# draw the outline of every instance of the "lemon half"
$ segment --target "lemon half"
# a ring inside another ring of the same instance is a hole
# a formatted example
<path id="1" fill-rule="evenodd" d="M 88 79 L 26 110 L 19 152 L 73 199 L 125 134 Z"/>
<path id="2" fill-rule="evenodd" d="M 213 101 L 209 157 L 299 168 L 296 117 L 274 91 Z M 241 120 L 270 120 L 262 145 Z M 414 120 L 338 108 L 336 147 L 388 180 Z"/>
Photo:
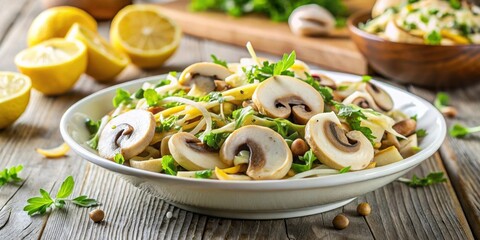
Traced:
<path id="1" fill-rule="evenodd" d="M 127 56 L 121 52 L 115 49 L 102 37 L 98 33 L 94 32 L 83 26 L 77 23 L 72 26 L 72 27 L 67 34 L 66 39 L 71 40 L 75 39 L 80 41 L 87 46 L 88 61 L 86 73 L 99 81 L 106 81 L 114 79 L 128 64 L 129 60 Z"/>
<path id="2" fill-rule="evenodd" d="M 30 47 L 52 38 L 63 38 L 74 23 L 79 23 L 93 31 L 97 31 L 97 24 L 94 18 L 84 11 L 78 8 L 66 6 L 59 7 L 55 7 L 45 10 L 36 17 L 29 28 L 27 40 Z"/>
<path id="3" fill-rule="evenodd" d="M 180 42 L 181 36 L 181 29 L 171 20 L 162 14 L 159 8 L 154 5 L 129 5 L 121 10 L 113 19 L 110 32 L 110 37 L 113 47 L 126 53 L 130 58 L 132 63 L 143 68 L 152 68 L 161 66 L 176 50 Z"/>
<path id="4" fill-rule="evenodd" d="M 9 72 L 0 72 L 0 129 L 6 128 L 7 126 L 11 125 L 14 121 L 20 117 L 25 110 L 28 104 L 30 97 L 31 83 L 30 78 L 22 74 Z"/>
<path id="5" fill-rule="evenodd" d="M 31 78 L 33 88 L 47 95 L 55 95 L 62 94 L 70 90 L 74 85 L 83 72 L 85 72 L 87 64 L 87 53 L 85 45 L 81 42 L 77 40 L 68 41 L 64 39 L 51 39 L 24 50 L 17 54 L 15 58 L 15 63 L 20 71 Z"/>

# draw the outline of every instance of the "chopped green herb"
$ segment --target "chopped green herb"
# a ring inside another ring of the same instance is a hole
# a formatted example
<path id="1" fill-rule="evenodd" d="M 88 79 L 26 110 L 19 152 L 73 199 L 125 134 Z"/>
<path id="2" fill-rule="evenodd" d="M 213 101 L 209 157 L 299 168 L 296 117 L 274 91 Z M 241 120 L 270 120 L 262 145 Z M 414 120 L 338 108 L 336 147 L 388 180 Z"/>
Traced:
<path id="1" fill-rule="evenodd" d="M 248 106 L 249 107 L 242 108 L 235 110 L 232 114 L 232 116 L 235 120 L 235 129 L 237 129 L 244 125 L 244 123 L 247 118 L 247 117 L 251 116 L 255 113 L 252 107 Z"/>
<path id="2" fill-rule="evenodd" d="M 56 208 L 63 208 L 67 202 L 71 202 L 78 206 L 84 207 L 88 207 L 97 206 L 99 203 L 94 199 L 90 199 L 86 196 L 83 195 L 73 199 L 67 199 L 72 194 L 74 187 L 74 181 L 72 176 L 68 176 L 64 181 L 59 189 L 57 193 L 56 198 L 52 198 L 48 192 L 43 189 L 40 189 L 41 196 L 34 197 L 27 200 L 27 205 L 22 209 L 30 215 L 39 214 L 44 214 L 49 209 L 53 206 Z"/>
<path id="3" fill-rule="evenodd" d="M 461 7 L 462 6 L 460 1 L 458 0 L 449 0 L 450 6 L 454 9 L 460 9 Z"/>
<path id="4" fill-rule="evenodd" d="M 134 95 L 136 99 L 139 99 L 144 98 L 144 94 L 145 90 L 141 88 L 139 89 L 138 89 Z"/>
<path id="5" fill-rule="evenodd" d="M 146 101 L 149 106 L 157 106 L 161 99 L 158 93 L 153 89 L 149 89 L 145 90 L 144 94 L 143 94 Z"/>
<path id="6" fill-rule="evenodd" d="M 296 55 L 294 50 L 288 55 L 284 54 L 281 60 L 275 63 L 271 63 L 265 60 L 262 67 L 257 66 L 253 66 L 248 70 L 244 67 L 243 70 L 247 77 L 247 81 L 252 84 L 256 80 L 261 82 L 268 78 L 273 76 L 278 75 L 294 76 L 294 72 L 288 70 L 295 62 Z"/>
<path id="7" fill-rule="evenodd" d="M 416 121 L 417 121 L 417 114 L 414 115 L 409 118 L 413 120 Z"/>
<path id="8" fill-rule="evenodd" d="M 442 108 L 448 106 L 450 99 L 448 94 L 444 92 L 438 92 L 434 101 L 434 105 L 437 109 L 442 110 Z"/>
<path id="9" fill-rule="evenodd" d="M 416 153 L 422 150 L 420 147 L 416 146 L 415 146 L 411 148 L 413 149 L 412 150 Z"/>
<path id="10" fill-rule="evenodd" d="M 168 117 L 167 118 L 160 121 L 159 122 L 155 128 L 155 132 L 159 133 L 169 131 L 174 128 L 175 128 L 175 125 L 178 118 L 178 116 L 172 115 Z"/>
<path id="11" fill-rule="evenodd" d="M 168 85 L 172 82 L 171 81 L 167 79 L 163 79 L 157 84 L 156 84 L 154 88 L 162 87 L 163 86 Z M 169 74 L 175 77 L 176 76 L 176 72 L 170 72 Z"/>
<path id="12" fill-rule="evenodd" d="M 299 160 L 305 163 L 306 164 L 301 164 L 293 163 L 291 168 L 297 173 L 304 172 L 310 170 L 314 161 L 318 159 L 317 158 L 314 154 L 312 150 L 311 149 L 305 153 L 304 156 L 299 157 Z"/>
<path id="13" fill-rule="evenodd" d="M 121 105 L 119 104 L 123 104 L 121 103 L 127 104 L 131 102 L 132 100 L 130 97 L 130 93 L 123 89 L 119 88 L 116 91 L 116 95 L 113 99 L 112 102 L 114 107 L 117 107 Z"/>
<path id="14" fill-rule="evenodd" d="M 444 173 L 442 172 L 433 172 L 429 174 L 424 178 L 420 178 L 415 175 L 410 179 L 403 178 L 399 178 L 398 181 L 405 183 L 409 186 L 412 187 L 422 187 L 431 185 L 437 183 L 446 182 L 447 180 L 448 179 L 444 178 Z"/>
<path id="15" fill-rule="evenodd" d="M 162 168 L 166 174 L 176 176 L 177 172 L 177 167 L 176 167 L 174 158 L 170 155 L 165 155 L 161 157 L 162 164 Z"/>
<path id="16" fill-rule="evenodd" d="M 198 101 L 205 102 L 216 102 L 223 103 L 225 100 L 221 92 L 217 92 L 213 91 L 215 92 L 210 92 L 210 93 L 204 96 L 199 98 Z"/>
<path id="17" fill-rule="evenodd" d="M 338 92 L 339 91 L 343 91 L 348 89 L 350 87 L 347 85 L 341 85 L 337 87 Z"/>
<path id="18" fill-rule="evenodd" d="M 204 143 L 209 147 L 216 150 L 220 149 L 220 148 L 226 139 L 226 138 L 231 134 L 227 132 L 217 133 L 210 132 L 203 137 L 203 143 Z"/>
<path id="19" fill-rule="evenodd" d="M 361 122 L 362 120 L 366 120 L 367 118 L 362 111 L 362 109 L 353 105 L 336 104 L 336 108 L 338 109 L 338 116 L 344 119 L 349 125 L 353 130 L 357 130 L 363 133 L 371 142 L 373 144 L 376 137 L 374 136 L 373 135 L 371 129 L 367 127 L 361 126 Z"/>
<path id="20" fill-rule="evenodd" d="M 95 121 L 88 118 L 85 120 L 85 124 L 87 128 L 87 129 L 91 135 L 92 136 L 96 134 L 98 131 L 101 123 L 100 119 L 99 121 Z"/>
<path id="21" fill-rule="evenodd" d="M 211 169 L 207 169 L 209 170 L 197 171 L 195 173 L 195 178 L 203 178 L 201 179 L 210 178 L 212 176 L 213 172 Z"/>
<path id="22" fill-rule="evenodd" d="M 470 134 L 477 132 L 480 132 L 480 126 L 472 127 L 470 128 L 463 125 L 456 123 L 458 124 L 454 124 L 449 130 L 449 135 L 456 138 L 461 138 L 465 137 Z"/>
<path id="23" fill-rule="evenodd" d="M 10 168 L 6 168 L 1 171 L 0 172 L 0 186 L 2 186 L 10 182 L 17 182 L 22 180 L 19 176 L 18 178 L 18 173 L 23 170 L 23 165 L 18 165 Z"/>
<path id="24" fill-rule="evenodd" d="M 363 75 L 365 76 L 362 76 L 362 82 L 365 82 L 366 83 L 371 81 L 372 77 L 367 75 Z"/>
<path id="25" fill-rule="evenodd" d="M 351 166 L 346 166 L 348 167 L 345 167 L 339 170 L 339 172 L 340 174 L 349 172 L 351 168 Z"/>
<path id="26" fill-rule="evenodd" d="M 121 153 L 117 153 L 114 157 L 114 162 L 119 163 L 117 164 L 121 164 L 123 165 L 125 161 L 125 160 L 122 154 Z"/>
<path id="27" fill-rule="evenodd" d="M 311 76 L 309 73 L 305 72 L 305 74 L 307 77 L 304 81 L 310 85 L 314 88 L 321 94 L 323 98 L 325 103 L 329 104 L 332 102 L 333 98 L 333 91 L 332 89 L 328 87 L 322 86 L 319 84 L 319 80 L 315 79 L 315 77 Z"/>
<path id="28" fill-rule="evenodd" d="M 431 32 L 427 34 L 426 33 L 425 43 L 431 45 L 439 45 L 441 43 L 442 37 L 440 33 L 437 31 L 435 30 Z"/>
<path id="29" fill-rule="evenodd" d="M 223 66 L 227 68 L 228 66 L 226 61 L 225 60 L 221 60 L 217 58 L 214 54 L 209 55 L 211 56 L 213 63 Z"/>
<path id="30" fill-rule="evenodd" d="M 426 136 L 428 134 L 426 130 L 424 129 L 418 129 L 416 132 L 417 137 L 421 138 Z"/>

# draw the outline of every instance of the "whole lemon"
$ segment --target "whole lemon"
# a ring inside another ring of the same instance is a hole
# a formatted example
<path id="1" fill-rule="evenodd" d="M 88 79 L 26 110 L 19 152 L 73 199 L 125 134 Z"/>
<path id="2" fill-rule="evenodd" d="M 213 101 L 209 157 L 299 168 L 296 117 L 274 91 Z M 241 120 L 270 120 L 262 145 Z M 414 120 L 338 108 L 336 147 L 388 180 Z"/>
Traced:
<path id="1" fill-rule="evenodd" d="M 94 18 L 84 11 L 78 8 L 66 6 L 61 6 L 48 9 L 39 14 L 34 20 L 29 28 L 27 40 L 29 46 L 32 46 L 49 39 L 54 38 L 63 38 L 74 23 L 78 23 L 93 31 L 97 31 L 97 24 Z"/>

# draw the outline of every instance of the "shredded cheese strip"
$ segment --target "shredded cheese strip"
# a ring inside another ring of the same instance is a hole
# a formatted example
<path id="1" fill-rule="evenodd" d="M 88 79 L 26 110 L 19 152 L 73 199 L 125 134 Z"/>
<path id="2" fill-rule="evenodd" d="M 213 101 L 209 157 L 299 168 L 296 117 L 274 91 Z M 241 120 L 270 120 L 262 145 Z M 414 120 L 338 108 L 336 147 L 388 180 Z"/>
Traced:
<path id="1" fill-rule="evenodd" d="M 255 61 L 258 66 L 261 66 L 261 62 L 260 61 L 256 55 L 256 54 L 251 43 L 252 42 L 247 42 L 246 47 L 253 60 Z"/>
<path id="2" fill-rule="evenodd" d="M 211 116 L 206 108 L 200 104 L 194 101 L 187 99 L 179 97 L 168 97 L 162 100 L 162 104 L 166 103 L 167 102 L 178 102 L 192 106 L 198 109 L 202 114 L 206 122 L 206 128 L 205 130 L 200 137 L 202 140 L 204 135 L 208 134 L 212 129 L 212 120 Z"/>

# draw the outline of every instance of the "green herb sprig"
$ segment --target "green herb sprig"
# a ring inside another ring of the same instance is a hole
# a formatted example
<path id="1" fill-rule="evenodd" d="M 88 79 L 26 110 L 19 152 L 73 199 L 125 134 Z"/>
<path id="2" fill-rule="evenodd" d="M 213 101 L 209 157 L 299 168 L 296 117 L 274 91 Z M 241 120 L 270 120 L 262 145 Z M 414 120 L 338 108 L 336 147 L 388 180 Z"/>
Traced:
<path id="1" fill-rule="evenodd" d="M 350 126 L 353 130 L 357 130 L 363 133 L 372 143 L 373 144 L 376 137 L 373 134 L 370 128 L 362 126 L 361 127 L 361 122 L 362 120 L 366 120 L 367 118 L 362 111 L 362 109 L 358 107 L 356 107 L 352 105 L 346 105 L 337 103 L 336 105 L 335 105 L 338 110 L 338 116 L 344 119 Z"/>
<path id="2" fill-rule="evenodd" d="M 307 171 L 311 169 L 314 161 L 318 159 L 317 158 L 314 154 L 312 150 L 311 149 L 304 154 L 304 155 L 299 157 L 299 160 L 305 163 L 303 164 L 301 164 L 293 163 L 291 168 L 297 173 L 299 173 Z"/>
<path id="3" fill-rule="evenodd" d="M 472 127 L 467 127 L 461 124 L 457 123 L 458 124 L 454 124 L 449 130 L 449 135 L 456 138 L 461 138 L 465 137 L 470 134 L 478 132 L 480 132 L 480 126 Z"/>
<path id="4" fill-rule="evenodd" d="M 427 186 L 438 183 L 446 182 L 447 180 L 448 179 L 444 178 L 444 173 L 442 172 L 431 172 L 433 173 L 429 173 L 426 177 L 422 178 L 420 178 L 415 175 L 410 179 L 404 178 L 399 178 L 398 181 L 406 184 L 411 187 L 422 187 Z"/>
<path id="5" fill-rule="evenodd" d="M 2 186 L 10 182 L 18 182 L 22 180 L 18 175 L 23 169 L 23 165 L 18 165 L 10 168 L 6 168 L 1 171 L 0 172 L 0 186 Z"/>
<path id="6" fill-rule="evenodd" d="M 94 199 L 88 197 L 84 195 L 79 196 L 73 199 L 67 198 L 72 194 L 74 187 L 74 181 L 72 176 L 68 176 L 64 181 L 58 191 L 54 199 L 45 189 L 40 189 L 41 196 L 34 197 L 27 200 L 27 205 L 22 209 L 30 215 L 39 214 L 43 214 L 53 207 L 56 208 L 64 208 L 65 204 L 69 202 L 81 207 L 91 207 L 99 205 L 98 201 Z"/>
<path id="7" fill-rule="evenodd" d="M 227 68 L 228 66 L 226 61 L 224 60 L 219 59 L 215 56 L 217 55 L 212 54 L 209 56 L 211 56 L 213 63 L 223 66 Z"/>
<path id="8" fill-rule="evenodd" d="M 166 174 L 176 176 L 177 174 L 177 167 L 176 167 L 174 158 L 170 155 L 165 155 L 161 157 L 162 164 L 162 168 Z"/>

